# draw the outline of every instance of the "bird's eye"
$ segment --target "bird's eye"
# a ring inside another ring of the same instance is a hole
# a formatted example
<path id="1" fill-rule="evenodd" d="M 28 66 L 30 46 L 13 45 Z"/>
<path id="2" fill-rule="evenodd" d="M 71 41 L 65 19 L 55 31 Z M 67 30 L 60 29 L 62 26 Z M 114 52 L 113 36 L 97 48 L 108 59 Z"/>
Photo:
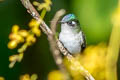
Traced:
<path id="1" fill-rule="evenodd" d="M 75 21 L 69 21 L 66 23 L 70 26 L 74 26 L 73 27 L 77 24 L 76 23 Z"/>

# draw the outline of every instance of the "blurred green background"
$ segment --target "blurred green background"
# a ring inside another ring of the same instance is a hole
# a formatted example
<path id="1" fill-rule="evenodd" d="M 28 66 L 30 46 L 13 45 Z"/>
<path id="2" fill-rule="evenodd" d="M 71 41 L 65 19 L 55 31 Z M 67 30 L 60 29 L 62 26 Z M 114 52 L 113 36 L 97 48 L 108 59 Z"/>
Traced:
<path id="1" fill-rule="evenodd" d="M 29 47 L 25 53 L 24 58 L 21 63 L 19 63 L 15 64 L 14 68 L 10 69 L 8 67 L 9 63 L 8 58 L 10 55 L 16 54 L 17 51 L 8 49 L 7 46 L 8 40 L 9 42 L 8 36 L 11 31 L 12 25 L 17 24 L 22 28 L 20 29 L 28 29 L 28 24 L 32 17 L 28 14 L 26 10 L 21 3 L 20 0 L 3 0 L 5 1 L 0 1 L 0 43 L 0 76 L 6 77 L 4 78 L 7 80 L 18 80 L 20 75 L 27 73 L 31 74 L 36 73 L 38 74 L 40 80 L 47 80 L 47 73 L 53 70 L 58 68 L 57 67 L 50 52 L 49 47 L 49 46 L 46 35 L 45 35 L 42 33 L 41 37 L 37 38 L 37 41 L 33 46 Z M 52 0 L 52 7 L 51 11 L 46 14 L 45 18 L 45 22 L 49 25 L 51 20 L 53 17 L 56 11 L 63 8 L 64 9 L 66 9 L 67 13 L 73 13 L 77 16 L 79 20 L 84 33 L 86 34 L 87 41 L 87 45 L 91 45 L 96 44 L 100 42 L 106 42 L 106 44 L 109 40 L 110 35 L 112 27 L 111 21 L 110 20 L 112 11 L 116 8 L 117 4 L 117 0 Z M 43 0 L 38 0 L 41 2 L 43 2 Z M 118 65 L 119 67 L 120 65 L 120 64 Z"/>

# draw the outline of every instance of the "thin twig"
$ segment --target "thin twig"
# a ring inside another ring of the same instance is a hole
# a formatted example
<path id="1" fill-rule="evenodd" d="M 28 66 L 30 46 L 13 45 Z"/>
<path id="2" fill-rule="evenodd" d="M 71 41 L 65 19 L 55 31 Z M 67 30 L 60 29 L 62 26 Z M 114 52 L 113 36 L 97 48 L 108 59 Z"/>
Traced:
<path id="1" fill-rule="evenodd" d="M 56 63 L 61 70 L 64 69 L 63 62 L 62 64 L 63 60 L 62 62 L 62 57 L 59 50 L 56 45 L 56 41 L 55 37 L 56 31 L 57 23 L 60 17 L 64 14 L 65 14 L 65 11 L 61 10 L 59 10 L 54 17 L 51 22 L 51 25 L 50 26 L 53 33 L 53 35 L 48 36 L 48 39 L 51 47 L 50 47 L 53 54 L 54 60 L 55 58 Z M 61 14 L 58 13 L 62 12 L 61 13 Z"/>
<path id="2" fill-rule="evenodd" d="M 50 24 L 51 28 L 52 31 L 54 35 L 55 33 L 56 35 L 56 31 L 57 25 L 60 19 L 66 12 L 64 9 L 60 9 L 62 10 L 57 11 L 54 17 L 51 22 L 51 26 Z"/>
<path id="3" fill-rule="evenodd" d="M 71 80 L 68 78 L 70 78 L 68 73 L 63 63 L 62 55 L 61 55 L 56 43 L 56 39 L 55 36 L 56 32 L 57 24 L 61 16 L 65 14 L 65 10 L 61 9 L 62 10 L 57 11 L 54 17 L 51 22 L 51 25 L 50 26 L 53 33 L 53 35 L 49 35 L 48 38 L 50 45 L 51 51 L 53 55 L 54 59 L 60 70 L 64 75 L 65 80 Z"/>

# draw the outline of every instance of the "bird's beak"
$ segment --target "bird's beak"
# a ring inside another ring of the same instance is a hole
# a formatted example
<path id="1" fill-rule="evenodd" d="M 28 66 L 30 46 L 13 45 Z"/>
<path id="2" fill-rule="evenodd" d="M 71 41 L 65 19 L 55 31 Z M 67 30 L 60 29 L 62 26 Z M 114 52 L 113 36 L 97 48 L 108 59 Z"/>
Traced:
<path id="1" fill-rule="evenodd" d="M 62 24 L 66 22 L 60 21 L 58 22 Z"/>
<path id="2" fill-rule="evenodd" d="M 66 22 L 60 21 L 56 22 L 62 24 Z M 50 22 L 52 22 L 51 20 Z M 54 21 L 53 20 L 53 22 L 54 22 Z"/>
<path id="3" fill-rule="evenodd" d="M 58 21 L 57 23 L 58 23 L 62 24 L 66 22 Z M 51 22 L 55 22 L 53 21 L 48 21 Z"/>

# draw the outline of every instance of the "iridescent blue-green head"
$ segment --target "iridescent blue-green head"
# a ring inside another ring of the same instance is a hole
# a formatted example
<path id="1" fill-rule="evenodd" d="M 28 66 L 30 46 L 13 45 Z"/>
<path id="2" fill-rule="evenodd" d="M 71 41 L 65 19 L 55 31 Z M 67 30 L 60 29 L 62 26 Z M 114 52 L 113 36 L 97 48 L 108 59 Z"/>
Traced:
<path id="1" fill-rule="evenodd" d="M 75 15 L 73 14 L 68 14 L 64 16 L 61 21 L 61 31 L 73 31 L 76 32 L 74 31 L 78 32 L 80 29 L 80 24 Z"/>
<path id="2" fill-rule="evenodd" d="M 60 21 L 63 22 L 67 22 L 71 20 L 75 20 L 76 18 L 77 17 L 73 14 L 69 14 L 65 16 L 64 16 L 62 20 Z"/>

